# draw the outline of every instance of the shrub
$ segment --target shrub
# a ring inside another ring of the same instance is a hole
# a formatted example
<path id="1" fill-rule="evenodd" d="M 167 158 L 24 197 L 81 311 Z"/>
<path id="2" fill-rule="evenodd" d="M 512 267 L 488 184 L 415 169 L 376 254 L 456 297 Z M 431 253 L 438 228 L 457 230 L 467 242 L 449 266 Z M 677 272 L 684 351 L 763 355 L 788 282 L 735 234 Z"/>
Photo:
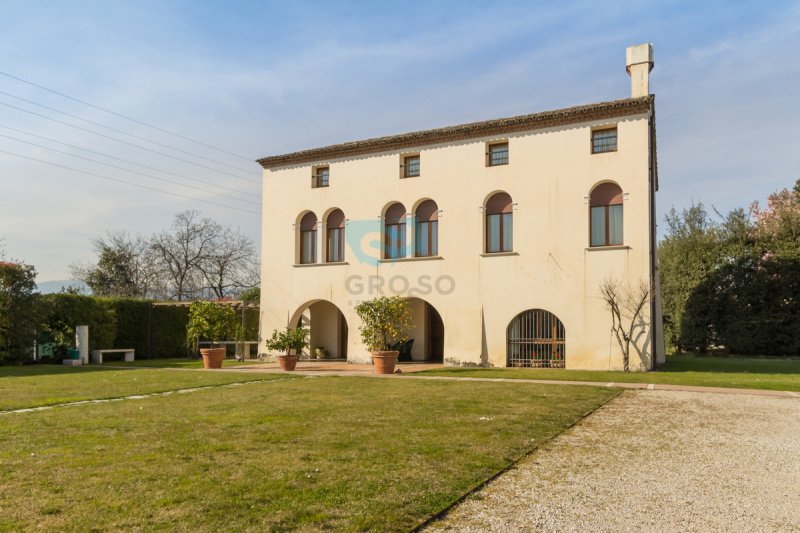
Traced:
<path id="1" fill-rule="evenodd" d="M 398 296 L 388 297 L 384 296 L 363 302 L 355 308 L 362 321 L 360 331 L 363 342 L 370 351 L 380 351 L 389 350 L 390 345 L 397 342 L 405 342 L 412 323 L 411 313 L 408 302 L 405 298 Z"/>
<path id="2" fill-rule="evenodd" d="M 295 355 L 299 356 L 300 352 L 309 345 L 308 338 L 310 333 L 308 329 L 301 326 L 294 329 L 288 328 L 283 331 L 274 330 L 271 338 L 266 341 L 266 345 L 267 349 L 285 353 L 287 356 L 290 355 L 290 350 L 295 350 Z"/>
<path id="3" fill-rule="evenodd" d="M 232 307 L 205 301 L 199 301 L 191 304 L 189 311 L 189 319 L 186 330 L 187 341 L 190 345 L 197 339 L 204 339 L 212 342 L 212 348 L 214 342 L 228 339 L 235 334 L 237 324 L 235 311 Z"/>
<path id="4" fill-rule="evenodd" d="M 0 262 L 0 363 L 7 362 L 20 362 L 30 358 L 34 341 L 39 307 L 35 290 L 35 270 L 32 266 L 12 263 Z"/>

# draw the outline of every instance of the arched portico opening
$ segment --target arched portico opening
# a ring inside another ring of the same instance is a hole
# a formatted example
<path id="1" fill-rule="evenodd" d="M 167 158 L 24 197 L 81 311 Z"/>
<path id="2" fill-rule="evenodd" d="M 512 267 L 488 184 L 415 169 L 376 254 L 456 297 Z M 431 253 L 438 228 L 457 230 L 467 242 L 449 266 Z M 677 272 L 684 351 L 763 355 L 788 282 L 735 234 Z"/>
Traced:
<path id="1" fill-rule="evenodd" d="M 309 348 L 302 354 L 306 357 L 312 356 L 315 348 L 324 348 L 328 353 L 328 359 L 347 359 L 348 326 L 345 317 L 337 306 L 326 300 L 313 300 L 300 307 L 291 317 L 289 323 L 290 327 L 304 326 L 310 330 L 309 343 Z"/>
<path id="2" fill-rule="evenodd" d="M 419 298 L 408 298 L 413 321 L 413 327 L 409 334 L 409 340 L 413 340 L 409 356 L 411 361 L 443 362 L 444 356 L 444 325 L 441 315 L 431 304 Z"/>
<path id="3" fill-rule="evenodd" d="M 530 309 L 522 312 L 512 319 L 507 328 L 507 367 L 560 368 L 565 368 L 565 329 L 563 324 L 554 313 L 541 309 Z"/>

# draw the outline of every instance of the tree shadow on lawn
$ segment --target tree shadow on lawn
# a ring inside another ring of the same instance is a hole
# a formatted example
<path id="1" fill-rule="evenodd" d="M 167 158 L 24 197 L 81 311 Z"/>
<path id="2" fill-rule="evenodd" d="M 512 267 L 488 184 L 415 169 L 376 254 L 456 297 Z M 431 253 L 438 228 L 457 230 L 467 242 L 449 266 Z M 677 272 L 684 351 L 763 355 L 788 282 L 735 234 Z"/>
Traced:
<path id="1" fill-rule="evenodd" d="M 705 372 L 751 374 L 771 374 L 800 375 L 800 358 L 792 356 L 782 357 L 741 357 L 725 355 L 716 356 L 684 354 L 675 354 L 667 357 L 667 362 L 658 368 L 657 372 Z"/>
<path id="2" fill-rule="evenodd" d="M 94 372 L 116 371 L 123 370 L 134 370 L 138 367 L 118 367 L 114 368 L 97 365 L 83 365 L 75 367 L 53 364 L 32 364 L 28 365 L 8 366 L 0 366 L 0 378 L 27 377 L 51 375 L 61 375 Z"/>

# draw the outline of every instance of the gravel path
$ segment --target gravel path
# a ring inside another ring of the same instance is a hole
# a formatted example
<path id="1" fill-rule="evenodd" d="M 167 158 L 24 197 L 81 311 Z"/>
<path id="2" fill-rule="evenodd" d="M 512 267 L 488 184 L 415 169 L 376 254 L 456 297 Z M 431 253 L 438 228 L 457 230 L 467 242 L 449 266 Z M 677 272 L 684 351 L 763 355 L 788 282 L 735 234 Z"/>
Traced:
<path id="1" fill-rule="evenodd" d="M 573 428 L 566 432 L 454 508 L 445 518 L 430 525 L 425 531 L 796 531 L 800 532 L 800 399 L 684 392 L 627 391 Z"/>

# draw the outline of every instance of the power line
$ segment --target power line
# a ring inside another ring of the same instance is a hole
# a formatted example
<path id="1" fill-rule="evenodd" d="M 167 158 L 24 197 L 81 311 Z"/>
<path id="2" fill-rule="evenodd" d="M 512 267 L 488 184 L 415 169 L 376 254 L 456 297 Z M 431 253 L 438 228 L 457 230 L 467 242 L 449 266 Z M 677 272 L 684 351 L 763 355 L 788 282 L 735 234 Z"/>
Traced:
<path id="1" fill-rule="evenodd" d="M 122 162 L 128 164 L 184 179 L 188 181 L 201 183 L 243 195 L 250 196 L 258 196 L 247 192 L 211 182 L 161 169 L 129 160 L 78 146 L 37 134 L 15 128 L 0 123 L 0 127 L 26 135 L 72 148 Z"/>
<path id="2" fill-rule="evenodd" d="M 243 168 L 210 158 L 166 144 L 148 139 L 104 124 L 81 117 L 55 108 L 2 91 L 0 91 L 1 94 L 53 112 L 97 126 L 128 136 L 141 141 L 149 143 L 201 159 L 237 170 L 245 172 L 251 172 L 251 170 Z"/>
<path id="3" fill-rule="evenodd" d="M 226 176 L 250 182 L 260 183 L 257 179 L 246 178 L 225 172 L 215 168 L 188 160 L 169 154 L 145 147 L 114 137 L 56 119 L 4 102 L 0 101 L 0 105 L 2 105 L 36 116 L 76 129 L 90 133 L 107 139 L 160 155 L 166 157 L 219 173 Z"/>
<path id="4" fill-rule="evenodd" d="M 245 202 L 254 205 L 260 206 L 260 203 L 245 199 L 238 198 L 206 189 L 198 187 L 183 184 L 176 181 L 133 170 L 128 169 L 109 163 L 104 162 L 59 150 L 6 135 L 0 134 L 1 137 L 58 153 L 72 157 L 124 171 L 147 177 L 153 179 L 196 190 L 203 192 L 220 196 L 236 201 Z"/>
<path id="5" fill-rule="evenodd" d="M 252 162 L 253 158 L 246 157 L 206 143 L 199 141 L 190 138 L 133 118 L 87 102 L 63 93 L 32 82 L 10 74 L 0 71 L 0 75 L 8 77 L 29 85 L 49 92 L 82 104 L 150 128 L 175 137 L 183 139 L 201 146 L 207 147 L 238 158 Z"/>
<path id="6" fill-rule="evenodd" d="M 73 168 L 43 160 L 0 149 L 0 153 L 33 161 L 75 172 L 96 177 L 102 179 L 115 182 L 120 183 L 139 188 L 179 197 L 237 211 L 256 215 L 260 215 L 260 212 L 253 211 L 211 201 L 197 198 L 179 193 L 159 189 L 98 174 Z"/>

